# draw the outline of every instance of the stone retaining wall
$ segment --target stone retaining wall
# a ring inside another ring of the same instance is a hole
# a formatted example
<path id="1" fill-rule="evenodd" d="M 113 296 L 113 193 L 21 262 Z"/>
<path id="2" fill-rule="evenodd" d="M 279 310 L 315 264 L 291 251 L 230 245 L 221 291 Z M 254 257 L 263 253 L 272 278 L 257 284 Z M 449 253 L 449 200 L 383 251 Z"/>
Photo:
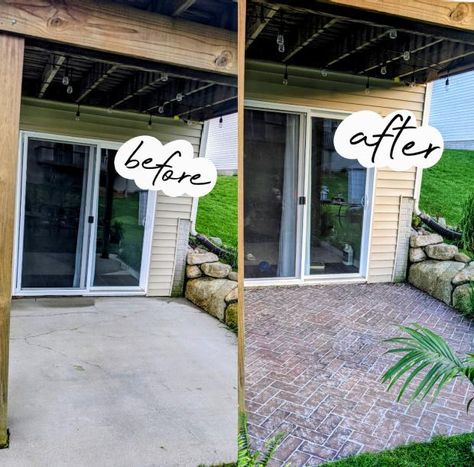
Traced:
<path id="1" fill-rule="evenodd" d="M 471 304 L 471 284 L 474 280 L 474 263 L 468 255 L 459 252 L 457 246 L 443 243 L 443 239 L 440 235 L 421 231 L 411 236 L 410 243 L 409 260 L 411 264 L 409 268 L 408 280 L 411 284 L 464 313 L 474 316 L 474 311 Z"/>
<path id="2" fill-rule="evenodd" d="M 218 256 L 201 248 L 192 249 L 190 248 L 187 254 L 185 297 L 211 315 L 233 328 L 237 329 L 238 295 L 237 273 L 232 270 L 231 266 L 220 262 Z"/>

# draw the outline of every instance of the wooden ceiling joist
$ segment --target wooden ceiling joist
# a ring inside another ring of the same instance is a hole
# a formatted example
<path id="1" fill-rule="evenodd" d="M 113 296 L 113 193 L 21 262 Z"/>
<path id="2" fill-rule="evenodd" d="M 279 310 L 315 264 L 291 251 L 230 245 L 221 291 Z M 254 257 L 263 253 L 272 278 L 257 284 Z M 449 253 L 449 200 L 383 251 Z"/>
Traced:
<path id="1" fill-rule="evenodd" d="M 109 109 L 114 109 L 134 97 L 138 95 L 154 89 L 156 85 L 163 81 L 163 73 L 137 73 L 124 85 L 122 84 L 118 86 L 119 88 L 116 93 L 111 96 L 110 101 Z"/>
<path id="2" fill-rule="evenodd" d="M 175 17 L 179 16 L 188 10 L 196 1 L 197 0 L 176 0 L 175 3 L 174 9 L 171 15 Z"/>
<path id="3" fill-rule="evenodd" d="M 88 72 L 87 76 L 82 79 L 82 85 L 78 93 L 78 97 L 76 98 L 75 102 L 79 104 L 95 89 L 112 74 L 119 68 L 118 65 L 114 65 L 98 62 L 93 65 L 91 70 Z"/>
<path id="4" fill-rule="evenodd" d="M 260 11 L 254 21 L 250 26 L 247 36 L 246 45 L 246 49 L 251 45 L 279 10 L 279 6 L 270 7 L 263 5 L 259 6 Z"/>
<path id="5" fill-rule="evenodd" d="M 51 59 L 45 67 L 42 78 L 42 82 L 40 90 L 38 94 L 38 98 L 42 98 L 46 92 L 49 86 L 62 66 L 66 59 L 65 55 L 57 55 L 51 54 Z"/>
<path id="6" fill-rule="evenodd" d="M 325 18 L 314 17 L 312 21 L 309 21 L 309 26 L 302 29 L 298 31 L 298 39 L 295 44 L 290 50 L 283 58 L 282 60 L 285 64 L 288 61 L 309 44 L 314 41 L 327 30 L 337 23 L 338 20 L 334 18 Z"/>
<path id="7" fill-rule="evenodd" d="M 342 40 L 338 40 L 332 49 L 327 52 L 327 57 L 334 57 L 325 64 L 323 68 L 328 68 L 356 53 L 358 53 L 377 42 L 388 34 L 389 30 L 384 28 L 372 27 L 365 27 L 363 28 L 358 28 L 346 35 Z"/>
<path id="8" fill-rule="evenodd" d="M 192 118 L 193 115 L 200 111 L 214 107 L 231 101 L 237 99 L 237 94 L 236 90 L 232 88 L 226 89 L 222 87 L 213 89 L 212 95 L 212 99 L 203 99 L 199 97 L 187 102 L 186 110 L 180 111 L 177 115 L 181 117 L 185 116 L 189 116 Z"/>
<path id="9" fill-rule="evenodd" d="M 374 60 L 371 61 L 369 60 L 362 64 L 362 69 L 356 73 L 360 75 L 368 74 L 384 65 L 389 65 L 395 62 L 403 60 L 404 52 L 399 52 L 393 56 L 383 61 L 378 60 L 374 65 Z M 426 42 L 424 45 L 410 49 L 406 49 L 410 52 L 410 57 L 416 57 L 417 53 L 429 48 L 437 45 L 443 42 L 441 38 Z"/>

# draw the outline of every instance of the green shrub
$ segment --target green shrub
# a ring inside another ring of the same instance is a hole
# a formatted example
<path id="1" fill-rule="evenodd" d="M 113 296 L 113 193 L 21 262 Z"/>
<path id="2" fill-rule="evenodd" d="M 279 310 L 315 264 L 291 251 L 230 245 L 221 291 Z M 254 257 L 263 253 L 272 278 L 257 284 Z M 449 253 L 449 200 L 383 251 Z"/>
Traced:
<path id="1" fill-rule="evenodd" d="M 473 251 L 474 249 L 474 191 L 468 197 L 463 207 L 462 216 L 460 222 L 459 227 L 462 233 L 461 244 L 463 248 Z"/>

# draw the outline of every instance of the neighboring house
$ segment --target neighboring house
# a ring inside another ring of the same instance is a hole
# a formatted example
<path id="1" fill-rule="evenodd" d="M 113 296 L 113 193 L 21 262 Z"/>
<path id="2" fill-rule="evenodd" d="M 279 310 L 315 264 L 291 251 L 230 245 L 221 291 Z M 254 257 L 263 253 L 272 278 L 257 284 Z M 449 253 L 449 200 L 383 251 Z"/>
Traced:
<path id="1" fill-rule="evenodd" d="M 465 73 L 435 81 L 433 85 L 433 89 L 430 118 L 430 124 L 438 129 L 441 133 L 445 141 L 445 147 L 449 149 L 457 149 L 474 150 L 474 71 L 470 71 Z"/>
<path id="2" fill-rule="evenodd" d="M 449 74 L 451 78 L 462 70 L 474 68 L 471 49 L 474 36 L 471 27 L 461 19 L 453 20 L 449 6 L 438 16 L 426 12 L 423 2 L 414 2 L 411 11 L 399 8 L 398 2 L 359 2 L 294 0 L 262 3 L 250 0 L 246 43 L 244 179 L 245 285 L 305 284 L 345 281 L 364 282 L 391 282 L 405 279 L 412 212 L 419 196 L 420 170 L 412 169 L 400 172 L 384 169 L 365 169 L 355 160 L 344 159 L 334 150 L 333 137 L 338 124 L 350 113 L 361 110 L 371 110 L 386 115 L 396 110 L 407 109 L 414 113 L 419 123 L 427 119 L 431 88 L 425 84 Z"/>
<path id="3" fill-rule="evenodd" d="M 134 295 L 167 296 L 181 294 L 186 252 L 194 200 L 186 196 L 174 198 L 140 189 L 130 180 L 125 180 L 116 173 L 113 163 L 114 156 L 121 143 L 134 136 L 153 135 L 164 143 L 176 139 L 187 139 L 194 147 L 196 157 L 200 151 L 203 121 L 236 112 L 236 4 L 226 0 L 210 7 L 206 1 L 186 2 L 121 1 L 117 2 L 63 4 L 38 10 L 0 1 L 0 56 L 9 58 L 2 74 L 3 91 L 13 95 L 8 112 L 11 131 L 2 123 L 2 133 L 12 132 L 12 146 L 0 148 L 3 160 L 11 160 L 10 173 L 2 175 L 10 180 L 16 193 L 16 216 L 12 206 L 2 206 L 3 223 L 9 222 L 13 231 L 13 270 L 12 287 L 14 296 L 67 295 Z M 7 79 L 22 83 L 22 95 L 15 96 L 16 88 L 5 87 Z M 63 24 L 58 34 L 51 24 Z M 19 139 L 19 154 L 11 155 Z M 4 255 L 9 258 L 11 253 L 4 244 Z M 17 161 L 18 173 L 13 169 Z"/>
<path id="4" fill-rule="evenodd" d="M 215 165 L 220 175 L 236 175 L 238 162 L 237 157 L 238 140 L 237 135 L 237 113 L 225 116 L 220 116 L 209 121 L 206 125 L 205 132 L 207 132 L 207 137 L 203 136 L 203 141 L 206 140 L 205 157 L 210 159 Z"/>

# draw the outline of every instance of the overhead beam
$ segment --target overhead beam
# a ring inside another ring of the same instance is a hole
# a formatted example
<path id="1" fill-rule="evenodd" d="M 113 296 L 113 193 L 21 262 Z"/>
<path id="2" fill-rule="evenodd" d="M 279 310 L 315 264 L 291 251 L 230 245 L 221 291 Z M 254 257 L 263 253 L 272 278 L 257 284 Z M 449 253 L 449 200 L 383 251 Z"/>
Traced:
<path id="1" fill-rule="evenodd" d="M 78 93 L 78 97 L 76 98 L 75 102 L 79 104 L 98 86 L 103 82 L 112 74 L 119 68 L 118 65 L 112 65 L 99 62 L 94 64 L 92 68 L 88 73 L 86 77 L 82 81 L 83 83 Z"/>
<path id="2" fill-rule="evenodd" d="M 7 401 L 8 385 L 10 310 L 12 283 L 12 270 L 16 187 L 20 112 L 24 46 L 24 39 L 0 33 L 0 81 L 2 85 L 0 91 L 0 133 L 2 137 L 2 142 L 0 146 L 0 180 L 2 188 L 0 192 L 0 204 L 2 208 L 0 212 L 0 357 L 0 448 L 8 446 Z"/>
<path id="3" fill-rule="evenodd" d="M 409 2 L 397 0 L 358 0 L 355 2 L 352 0 L 321 0 L 324 2 L 332 5 L 353 7 L 357 9 L 364 10 L 386 15 L 400 16 L 412 20 L 460 29 L 470 32 L 474 31 L 474 5 L 471 3 L 440 0 L 410 0 Z"/>
<path id="4" fill-rule="evenodd" d="M 257 14 L 254 22 L 250 25 L 247 37 L 245 46 L 246 50 L 256 39 L 279 10 L 279 6 L 270 7 L 263 5 L 259 6 L 260 10 Z"/>
<path id="5" fill-rule="evenodd" d="M 77 58 L 90 61 L 91 60 L 111 65 L 116 65 L 121 68 L 147 72 L 151 73 L 156 72 L 162 72 L 174 77 L 204 81 L 208 81 L 217 84 L 237 86 L 237 81 L 234 75 L 227 75 L 209 71 L 186 68 L 173 65 L 160 63 L 158 64 L 139 58 L 127 56 L 119 56 L 115 54 L 93 50 L 85 50 L 69 45 L 56 43 L 54 44 L 37 39 L 31 40 L 28 41 L 27 49 L 42 51 L 48 50 L 57 55 L 64 54 L 71 58 Z"/>
<path id="6" fill-rule="evenodd" d="M 125 86 L 119 85 L 120 90 L 111 96 L 108 108 L 113 109 L 126 102 L 136 96 L 149 90 L 152 90 L 158 83 L 162 82 L 162 73 L 139 73 L 132 76 Z"/>
<path id="7" fill-rule="evenodd" d="M 176 4 L 173 11 L 172 16 L 176 17 L 179 16 L 185 12 L 194 4 L 196 0 L 178 0 L 174 3 Z"/>
<path id="8" fill-rule="evenodd" d="M 62 55 L 56 56 L 51 54 L 51 63 L 46 64 L 42 77 L 42 82 L 40 90 L 38 94 L 38 98 L 42 98 L 48 89 L 50 84 L 54 79 L 56 75 L 60 69 L 66 58 L 66 57 Z"/>
<path id="9" fill-rule="evenodd" d="M 236 56 L 237 58 L 236 34 L 231 31 L 153 13 L 109 2 L 63 0 L 59 2 L 54 0 L 29 0 L 25 3 L 0 0 L 0 31 L 11 32 L 15 34 L 43 39 L 101 51 L 200 70 L 210 71 L 230 75 L 237 75 Z"/>
<path id="10" fill-rule="evenodd" d="M 266 0 L 253 0 L 257 3 L 271 4 L 285 10 L 306 13 L 329 15 L 338 19 L 363 24 L 396 29 L 407 33 L 440 38 L 474 45 L 474 24 L 470 27 L 464 27 L 460 29 L 451 26 L 451 24 L 423 22 L 422 15 L 413 17 L 398 15 L 381 14 L 374 10 L 359 8 L 358 2 L 356 7 L 353 1 L 348 0 L 340 4 L 327 0 L 316 1 L 312 0 L 277 0 L 270 2 Z M 425 3 L 426 8 L 431 8 L 427 4 L 431 5 L 431 0 L 413 0 L 413 4 Z M 456 5 L 456 3 L 450 3 L 443 0 L 433 0 L 436 4 L 451 5 Z M 380 2 L 375 0 L 370 2 L 374 7 L 386 2 Z M 405 3 L 396 0 L 401 10 L 405 9 Z M 474 4 L 470 4 L 469 9 L 474 8 Z"/>
<path id="11" fill-rule="evenodd" d="M 321 18 L 313 16 L 309 21 L 309 25 L 298 32 L 298 38 L 295 45 L 291 49 L 281 60 L 285 63 L 292 58 L 305 47 L 316 39 L 330 28 L 337 23 L 338 20 L 334 18 Z"/>

